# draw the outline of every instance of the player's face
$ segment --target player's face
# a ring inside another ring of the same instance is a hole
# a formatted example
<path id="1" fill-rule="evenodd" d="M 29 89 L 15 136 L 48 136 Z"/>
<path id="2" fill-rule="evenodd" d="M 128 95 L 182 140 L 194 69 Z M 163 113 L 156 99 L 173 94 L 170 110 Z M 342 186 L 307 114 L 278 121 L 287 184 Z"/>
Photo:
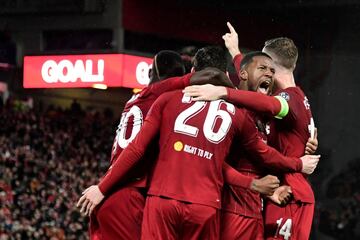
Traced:
<path id="1" fill-rule="evenodd" d="M 270 94 L 273 83 L 273 78 L 275 71 L 272 60 L 267 57 L 263 56 L 257 56 L 255 57 L 254 57 L 252 62 L 248 65 L 247 69 L 248 75 L 248 89 L 251 91 L 259 92 L 265 94 Z"/>
<path id="2" fill-rule="evenodd" d="M 280 64 L 279 64 L 277 55 L 271 51 L 267 50 L 269 49 L 263 48 L 262 51 L 263 52 L 269 55 L 272 59 L 273 66 L 275 70 L 275 73 L 273 77 L 273 81 L 276 83 L 277 82 L 279 78 L 278 77 L 280 66 Z"/>

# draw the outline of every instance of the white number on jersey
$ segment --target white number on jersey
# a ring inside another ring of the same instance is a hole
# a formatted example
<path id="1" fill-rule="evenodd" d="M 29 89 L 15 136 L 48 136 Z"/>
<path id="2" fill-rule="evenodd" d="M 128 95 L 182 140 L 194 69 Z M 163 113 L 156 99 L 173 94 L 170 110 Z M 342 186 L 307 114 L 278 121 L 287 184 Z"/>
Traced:
<path id="1" fill-rule="evenodd" d="M 311 139 L 314 139 L 315 135 L 315 127 L 314 120 L 312 117 L 310 120 L 310 125 L 309 123 L 308 128 L 310 135 Z"/>
<path id="2" fill-rule="evenodd" d="M 179 114 L 175 122 L 174 129 L 175 132 L 195 137 L 198 135 L 199 130 L 197 127 L 186 124 L 188 120 L 192 118 L 202 111 L 207 104 L 210 104 L 203 127 L 204 134 L 208 141 L 216 144 L 222 141 L 225 137 L 230 128 L 232 121 L 230 114 L 235 115 L 235 106 L 222 100 L 216 100 L 218 101 L 206 102 L 200 101 L 196 102 L 188 108 Z M 222 119 L 221 125 L 217 131 L 218 132 L 214 132 L 215 123 L 217 119 Z M 181 102 L 191 102 L 190 98 L 184 96 Z M 226 104 L 226 111 L 220 109 L 221 104 Z"/>
<path id="3" fill-rule="evenodd" d="M 276 222 L 278 226 L 276 233 L 274 237 L 276 238 L 278 234 L 284 237 L 284 240 L 289 240 L 291 236 L 292 222 L 292 220 L 288 218 L 282 226 L 281 225 L 283 218 L 278 219 Z"/>
<path id="4" fill-rule="evenodd" d="M 117 146 L 119 146 L 123 149 L 127 147 L 130 142 L 134 139 L 140 130 L 141 127 L 143 122 L 143 116 L 142 112 L 140 108 L 134 105 L 135 106 L 131 107 L 129 111 L 123 113 L 119 123 L 115 140 L 114 145 L 114 151 L 116 150 Z M 133 124 L 131 132 L 130 137 L 126 138 L 126 134 L 129 121 L 129 117 L 133 116 Z"/>

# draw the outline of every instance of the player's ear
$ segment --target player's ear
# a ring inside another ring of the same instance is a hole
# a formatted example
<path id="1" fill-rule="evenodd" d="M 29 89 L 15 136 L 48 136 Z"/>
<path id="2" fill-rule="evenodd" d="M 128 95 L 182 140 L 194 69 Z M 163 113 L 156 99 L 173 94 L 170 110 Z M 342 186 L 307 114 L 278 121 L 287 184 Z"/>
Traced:
<path id="1" fill-rule="evenodd" d="M 248 79 L 248 72 L 245 70 L 243 69 L 239 71 L 239 74 L 240 80 L 245 81 L 249 80 Z"/>
<path id="2" fill-rule="evenodd" d="M 194 73 L 195 72 L 195 68 L 193 66 L 191 69 L 191 73 Z"/>
<path id="3" fill-rule="evenodd" d="M 225 72 L 227 77 L 230 79 L 229 72 L 227 71 Z"/>

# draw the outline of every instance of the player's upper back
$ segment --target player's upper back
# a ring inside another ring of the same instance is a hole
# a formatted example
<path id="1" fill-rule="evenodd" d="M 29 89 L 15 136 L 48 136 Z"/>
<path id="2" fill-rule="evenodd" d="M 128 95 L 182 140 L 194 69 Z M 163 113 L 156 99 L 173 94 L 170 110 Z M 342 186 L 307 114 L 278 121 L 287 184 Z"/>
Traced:
<path id="1" fill-rule="evenodd" d="M 170 151 L 181 152 L 185 155 L 193 156 L 210 160 L 214 159 L 214 155 L 220 155 L 225 156 L 229 150 L 229 145 L 234 135 L 240 131 L 242 122 L 244 118 L 244 110 L 235 108 L 234 105 L 223 100 L 212 101 L 208 102 L 204 101 L 193 102 L 190 97 L 185 97 L 181 91 L 174 91 L 163 95 L 166 102 L 163 109 L 160 137 L 162 141 L 171 140 L 174 145 Z M 183 147 L 182 149 L 175 147 L 176 143 L 181 143 Z M 204 154 L 201 153 L 204 149 Z M 206 152 L 210 153 L 205 155 Z"/>
<path id="2" fill-rule="evenodd" d="M 130 142 L 135 138 L 139 131 L 151 106 L 154 102 L 161 94 L 165 92 L 183 88 L 189 84 L 190 75 L 186 75 L 181 77 L 175 77 L 159 82 L 150 85 L 143 89 L 140 93 L 133 95 L 131 99 L 127 102 L 122 113 L 121 119 L 116 132 L 116 136 L 114 140 L 112 152 L 111 157 L 111 164 L 119 156 L 123 149 L 127 147 Z"/>
<path id="3" fill-rule="evenodd" d="M 191 101 L 190 97 L 185 97 L 181 91 L 173 91 L 162 95 L 154 104 L 148 115 L 149 118 L 155 119 L 159 127 L 160 137 L 159 143 L 160 151 L 155 168 L 149 192 L 149 194 L 169 197 L 179 200 L 208 205 L 215 207 L 220 207 L 221 189 L 223 184 L 222 169 L 223 162 L 229 151 L 232 140 L 234 136 L 243 131 L 241 127 L 246 115 L 244 110 L 235 108 L 235 106 L 223 100 L 207 102 L 200 101 L 196 102 Z"/>

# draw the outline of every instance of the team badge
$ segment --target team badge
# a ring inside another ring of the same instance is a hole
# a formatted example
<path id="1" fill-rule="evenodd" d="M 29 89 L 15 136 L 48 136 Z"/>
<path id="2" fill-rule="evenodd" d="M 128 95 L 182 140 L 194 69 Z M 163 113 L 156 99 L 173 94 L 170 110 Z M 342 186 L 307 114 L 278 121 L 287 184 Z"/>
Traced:
<path id="1" fill-rule="evenodd" d="M 278 94 L 280 96 L 286 100 L 287 101 L 291 100 L 290 99 L 290 97 L 288 93 L 286 92 L 282 92 Z"/>

